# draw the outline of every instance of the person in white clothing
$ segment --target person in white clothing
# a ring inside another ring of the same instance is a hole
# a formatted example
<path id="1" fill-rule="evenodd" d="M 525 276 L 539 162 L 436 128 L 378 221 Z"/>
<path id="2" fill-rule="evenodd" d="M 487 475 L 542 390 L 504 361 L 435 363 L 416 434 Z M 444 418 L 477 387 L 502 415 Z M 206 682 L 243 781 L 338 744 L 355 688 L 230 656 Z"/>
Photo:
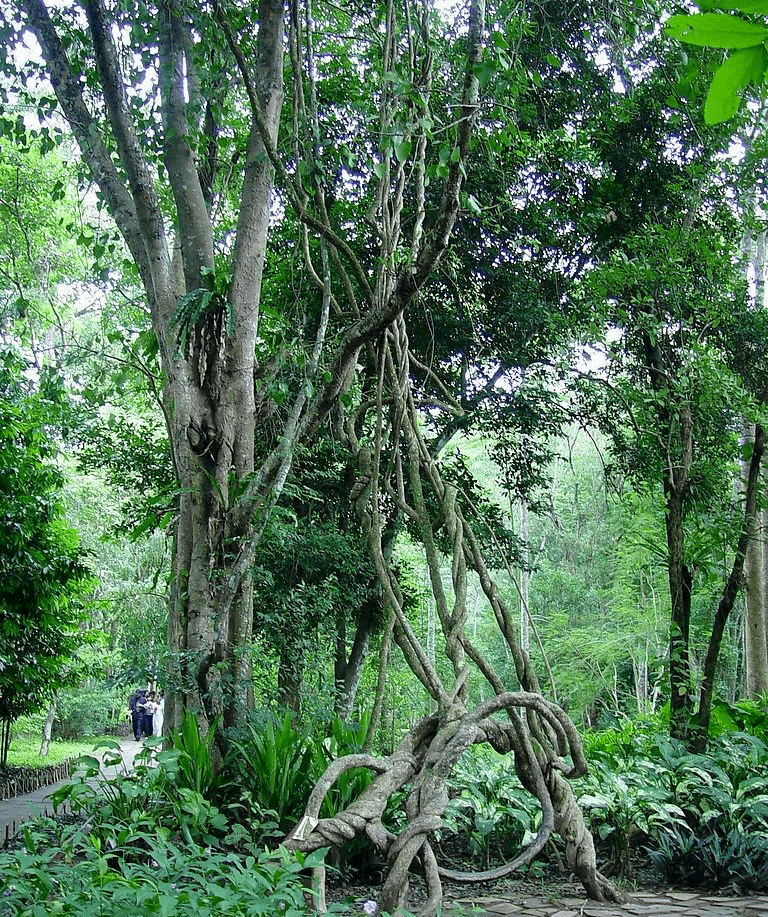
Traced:
<path id="1" fill-rule="evenodd" d="M 154 734 L 157 736 L 163 736 L 164 710 L 164 695 L 161 694 L 157 699 L 154 714 Z"/>

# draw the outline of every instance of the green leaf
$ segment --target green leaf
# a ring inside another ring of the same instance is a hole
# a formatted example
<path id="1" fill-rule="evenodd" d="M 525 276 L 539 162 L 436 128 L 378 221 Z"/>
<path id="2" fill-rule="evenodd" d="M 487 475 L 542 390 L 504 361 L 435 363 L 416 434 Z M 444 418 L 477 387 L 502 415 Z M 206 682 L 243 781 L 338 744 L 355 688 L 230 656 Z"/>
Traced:
<path id="1" fill-rule="evenodd" d="M 405 162 L 410 154 L 412 146 L 412 141 L 401 139 L 399 140 L 395 140 L 394 145 L 394 150 L 397 160 L 401 163 Z"/>
<path id="2" fill-rule="evenodd" d="M 479 215 L 481 212 L 481 208 L 476 198 L 471 194 L 467 194 L 466 201 L 467 209 L 475 215 Z"/>
<path id="3" fill-rule="evenodd" d="M 768 16 L 768 0 L 700 0 L 697 4 L 699 8 L 705 11 L 714 10 L 728 10 L 741 12 L 747 14 L 755 14 Z"/>
<path id="4" fill-rule="evenodd" d="M 380 180 L 384 179 L 385 169 L 385 165 L 381 162 L 376 162 L 373 166 L 373 171 L 376 177 Z"/>
<path id="5" fill-rule="evenodd" d="M 741 92 L 750 82 L 758 86 L 762 81 L 768 59 L 764 45 L 738 50 L 729 56 L 715 73 L 706 99 L 704 111 L 705 121 L 709 124 L 720 123 L 732 117 L 739 109 L 741 102 Z"/>
<path id="6" fill-rule="evenodd" d="M 756 47 L 768 39 L 768 28 L 760 24 L 751 22 L 723 13 L 704 13 L 692 15 L 672 15 L 664 27 L 668 35 L 691 44 L 723 49 Z"/>

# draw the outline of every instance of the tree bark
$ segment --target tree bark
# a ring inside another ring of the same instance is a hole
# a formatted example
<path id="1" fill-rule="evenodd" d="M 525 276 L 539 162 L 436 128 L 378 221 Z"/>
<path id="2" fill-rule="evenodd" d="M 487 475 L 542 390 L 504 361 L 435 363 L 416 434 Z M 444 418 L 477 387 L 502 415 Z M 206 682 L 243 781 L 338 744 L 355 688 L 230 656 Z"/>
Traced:
<path id="1" fill-rule="evenodd" d="M 756 513 L 756 522 L 747 550 L 744 563 L 744 570 L 746 586 L 745 597 L 744 649 L 745 657 L 746 691 L 747 697 L 756 698 L 763 694 L 768 694 L 768 600 L 766 576 L 768 569 L 768 555 L 766 551 L 765 536 L 766 511 L 764 509 Z M 743 477 L 748 478 L 748 467 Z"/>
<path id="2" fill-rule="evenodd" d="M 57 705 L 57 698 L 55 694 L 51 699 L 45 721 L 43 726 L 39 756 L 45 758 L 48 752 L 52 735 L 52 728 L 56 713 Z"/>

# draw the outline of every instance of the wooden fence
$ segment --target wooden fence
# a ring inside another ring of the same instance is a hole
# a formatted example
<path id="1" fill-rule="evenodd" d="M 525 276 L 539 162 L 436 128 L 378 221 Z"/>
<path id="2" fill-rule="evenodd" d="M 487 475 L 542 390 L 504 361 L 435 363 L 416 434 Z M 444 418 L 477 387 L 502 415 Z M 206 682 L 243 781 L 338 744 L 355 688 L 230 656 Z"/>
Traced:
<path id="1" fill-rule="evenodd" d="M 31 792 L 69 778 L 77 758 L 70 758 L 59 764 L 36 768 L 21 768 L 11 767 L 0 771 L 0 800 L 8 799 Z"/>

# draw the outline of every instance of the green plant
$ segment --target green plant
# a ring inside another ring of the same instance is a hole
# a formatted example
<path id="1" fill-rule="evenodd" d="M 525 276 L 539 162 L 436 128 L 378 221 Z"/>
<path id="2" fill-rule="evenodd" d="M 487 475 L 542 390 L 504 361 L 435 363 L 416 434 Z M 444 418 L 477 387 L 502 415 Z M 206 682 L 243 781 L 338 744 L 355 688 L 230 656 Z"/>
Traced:
<path id="1" fill-rule="evenodd" d="M 344 721 L 337 717 L 330 722 L 330 734 L 323 739 L 319 736 L 310 741 L 312 752 L 312 775 L 313 781 L 321 776 L 329 764 L 335 759 L 362 751 L 370 719 L 370 713 L 366 713 L 356 722 Z M 373 778 L 372 772 L 365 768 L 355 768 L 346 771 L 339 777 L 324 799 L 321 809 L 321 817 L 332 817 L 349 805 L 371 782 Z"/>
<path id="2" fill-rule="evenodd" d="M 470 854 L 480 858 L 485 866 L 489 865 L 493 849 L 503 861 L 509 854 L 529 842 L 536 833 L 540 819 L 540 811 L 537 802 L 521 785 L 515 773 L 513 762 L 506 757 L 501 758 L 482 749 L 472 749 L 463 756 L 456 768 L 451 780 L 451 799 L 444 815 L 445 826 L 450 833 L 467 837 Z"/>
<path id="3" fill-rule="evenodd" d="M 24 831 L 24 849 L 0 854 L 0 872 L 3 876 L 5 892 L 0 902 L 2 917 L 64 915 L 75 917 L 128 917 L 154 914 L 181 917 L 272 917 L 276 914 L 298 917 L 315 913 L 300 874 L 320 862 L 325 853 L 324 849 L 306 857 L 280 849 L 243 857 L 191 844 L 178 844 L 138 828 L 132 838 L 144 855 L 130 861 L 118 855 L 113 848 L 81 829 L 60 836 L 55 844 L 50 844 L 51 823 L 40 823 Z M 330 913 L 346 913 L 344 906 L 331 905 Z"/>
<path id="4" fill-rule="evenodd" d="M 684 832 L 688 829 L 684 812 L 665 788 L 660 767 L 655 767 L 648 762 L 637 762 L 637 767 L 617 772 L 610 763 L 598 761 L 591 765 L 589 778 L 585 781 L 588 791 L 577 798 L 591 830 L 602 841 L 608 843 L 610 859 L 615 870 L 628 878 L 632 873 L 631 856 L 633 843 L 638 839 L 645 838 L 656 831 L 674 826 Z"/>
<path id="5" fill-rule="evenodd" d="M 221 786 L 224 777 L 215 769 L 213 757 L 215 737 L 219 722 L 214 722 L 205 733 L 201 733 L 197 718 L 192 711 L 186 710 L 183 715 L 180 730 L 171 732 L 169 737 L 171 748 L 164 752 L 160 751 L 157 757 L 158 762 L 163 764 L 167 773 L 177 786 L 191 790 L 206 798 L 213 798 Z M 158 747 L 161 743 L 151 743 Z"/>
<path id="6" fill-rule="evenodd" d="M 589 736 L 592 758 L 589 775 L 583 780 L 580 801 L 591 830 L 609 845 L 609 853 L 620 870 L 629 872 L 630 856 L 641 844 L 649 858 L 664 871 L 669 880 L 720 887 L 732 885 L 745 890 L 765 889 L 768 830 L 768 747 L 759 737 L 742 732 L 724 732 L 711 740 L 707 754 L 691 754 L 681 742 L 626 724 L 618 736 Z M 759 723 L 759 712 L 748 705 L 745 713 Z"/>
<path id="7" fill-rule="evenodd" d="M 768 734 L 768 697 L 764 694 L 758 699 L 743 699 L 733 703 L 718 701 L 714 704 L 710 725 L 710 737 L 716 737 L 728 732 L 744 732 L 756 736 Z"/>
<path id="8" fill-rule="evenodd" d="M 53 729 L 54 736 L 66 739 L 73 739 L 84 736 L 96 736 L 109 734 L 118 724 L 125 721 L 125 698 L 123 690 L 105 688 L 100 686 L 82 687 L 64 690 L 59 693 Z"/>
<path id="9" fill-rule="evenodd" d="M 228 830 L 228 818 L 194 786 L 187 785 L 177 766 L 181 753 L 174 749 L 156 754 L 150 745 L 137 756 L 133 772 L 107 777 L 103 768 L 122 764 L 118 743 L 107 740 L 96 747 L 105 751 L 102 760 L 92 754 L 81 757 L 73 779 L 51 794 L 56 809 L 66 801 L 73 812 L 87 818 L 89 825 L 89 836 L 118 855 L 133 860 L 147 847 L 142 833 L 163 838 L 180 837 L 188 843 L 215 843 Z"/>
<path id="10" fill-rule="evenodd" d="M 244 801 L 254 813 L 266 813 L 273 819 L 278 837 L 284 835 L 301 815 L 311 788 L 312 764 L 314 749 L 311 738 L 293 726 L 290 716 L 287 712 L 283 718 L 271 717 L 261 721 L 250 720 L 239 734 L 230 738 L 233 753 L 228 757 L 228 767 L 232 779 L 240 788 Z"/>

